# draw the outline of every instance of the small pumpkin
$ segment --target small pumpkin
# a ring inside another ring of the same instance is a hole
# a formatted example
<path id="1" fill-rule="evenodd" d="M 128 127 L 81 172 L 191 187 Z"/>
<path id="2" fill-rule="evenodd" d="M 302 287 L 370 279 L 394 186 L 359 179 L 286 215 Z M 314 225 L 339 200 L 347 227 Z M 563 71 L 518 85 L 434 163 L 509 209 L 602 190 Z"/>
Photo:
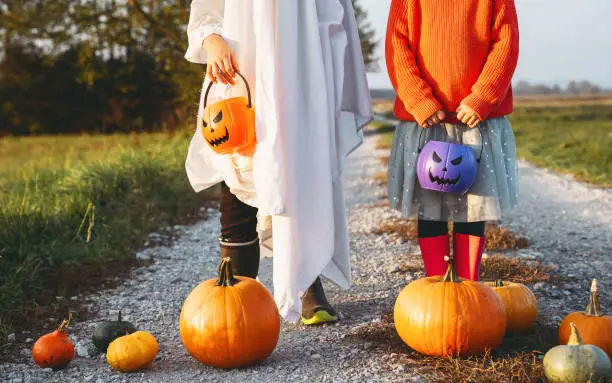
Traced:
<path id="1" fill-rule="evenodd" d="M 551 383 L 586 383 L 607 382 L 612 376 L 612 364 L 604 351 L 596 346 L 584 344 L 574 322 L 570 322 L 570 336 L 567 345 L 556 346 L 547 352 L 543 360 L 545 375 Z"/>
<path id="2" fill-rule="evenodd" d="M 156 357 L 158 350 L 158 343 L 154 336 L 147 332 L 143 331 L 136 331 L 134 333 L 122 336 L 112 341 L 109 345 L 107 351 L 107 362 L 116 370 L 124 372 L 131 372 L 140 370 L 148 366 Z"/>
<path id="3" fill-rule="evenodd" d="M 497 279 L 495 282 L 486 282 L 487 285 L 493 288 L 503 303 L 507 320 L 507 331 L 512 332 L 524 331 L 530 329 L 534 324 L 537 318 L 538 312 L 537 299 L 531 290 L 526 286 L 520 283 L 506 282 Z"/>
<path id="4" fill-rule="evenodd" d="M 480 282 L 459 279 L 452 259 L 445 257 L 449 264 L 446 275 L 442 277 L 438 276 L 427 277 L 412 282 L 401 291 L 395 303 L 394 314 L 395 327 L 399 335 L 408 346 L 423 354 L 442 357 L 459 356 L 481 353 L 499 347 L 505 334 L 507 321 L 502 302 L 492 288 Z"/>
<path id="5" fill-rule="evenodd" d="M 209 93 L 214 83 L 210 83 L 205 94 L 201 129 L 203 137 L 212 150 L 220 154 L 226 154 L 239 153 L 248 154 L 255 148 L 256 140 L 255 113 L 252 102 L 250 89 L 247 81 L 241 74 L 237 73 L 244 83 L 246 87 L 248 95 L 248 100 L 243 97 L 236 97 L 225 99 L 209 105 L 207 105 Z"/>
<path id="6" fill-rule="evenodd" d="M 273 352 L 278 340 L 280 329 L 280 318 L 277 307 L 272 296 L 263 284 L 252 278 L 232 275 L 231 259 L 227 257 L 221 261 L 218 278 L 205 281 L 196 287 L 189 295 L 183 305 L 179 320 L 181 339 L 187 350 L 194 358 L 207 365 L 220 368 L 235 368 L 250 365 L 264 360 Z"/>
<path id="7" fill-rule="evenodd" d="M 573 312 L 566 316 L 562 321 L 559 327 L 558 337 L 560 344 L 567 344 L 570 337 L 571 331 L 570 323 L 574 322 L 581 335 L 583 341 L 587 344 L 591 344 L 600 348 L 606 352 L 609 358 L 612 358 L 612 316 L 604 315 L 601 310 L 597 288 L 597 280 L 593 279 L 591 287 L 589 302 L 584 312 Z"/>
<path id="8" fill-rule="evenodd" d="M 67 367 L 74 357 L 75 350 L 72 343 L 65 333 L 72 317 L 70 313 L 68 320 L 63 320 L 58 329 L 48 334 L 44 335 L 37 340 L 33 346 L 32 351 L 33 360 L 42 368 L 51 368 L 54 370 L 59 370 Z"/>
<path id="9" fill-rule="evenodd" d="M 133 333 L 137 331 L 136 327 L 131 323 L 126 321 L 122 321 L 121 315 L 121 311 L 119 311 L 117 321 L 103 321 L 97 324 L 92 335 L 92 341 L 99 352 L 105 353 L 110 343 L 114 340 L 121 336 Z"/>

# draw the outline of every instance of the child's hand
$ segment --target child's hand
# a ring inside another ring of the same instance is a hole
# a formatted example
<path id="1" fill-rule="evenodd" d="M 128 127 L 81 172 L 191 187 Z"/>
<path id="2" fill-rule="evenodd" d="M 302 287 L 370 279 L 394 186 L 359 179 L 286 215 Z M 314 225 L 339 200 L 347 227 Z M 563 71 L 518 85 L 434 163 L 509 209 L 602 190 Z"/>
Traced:
<path id="1" fill-rule="evenodd" d="M 220 35 L 214 34 L 210 34 L 202 43 L 207 55 L 207 71 L 206 76 L 215 83 L 219 81 L 224 84 L 229 84 L 234 85 L 235 72 L 240 72 L 233 52 L 224 39 Z"/>
<path id="2" fill-rule="evenodd" d="M 446 114 L 443 110 L 439 110 L 436 112 L 425 121 L 422 126 L 425 128 L 428 128 L 439 123 L 445 119 L 446 118 Z"/>
<path id="3" fill-rule="evenodd" d="M 456 111 L 458 120 L 472 128 L 476 127 L 481 121 L 479 115 L 471 108 L 465 104 L 461 103 Z"/>

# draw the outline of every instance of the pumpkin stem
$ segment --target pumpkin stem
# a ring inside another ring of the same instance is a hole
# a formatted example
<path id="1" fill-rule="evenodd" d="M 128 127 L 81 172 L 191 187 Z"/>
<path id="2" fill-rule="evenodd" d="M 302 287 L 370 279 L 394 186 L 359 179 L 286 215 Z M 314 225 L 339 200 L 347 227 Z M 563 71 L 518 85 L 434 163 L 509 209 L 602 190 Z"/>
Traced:
<path id="1" fill-rule="evenodd" d="M 495 285 L 493 286 L 498 287 L 503 287 L 505 286 L 503 282 L 503 280 L 499 279 L 495 281 Z"/>
<path id="2" fill-rule="evenodd" d="M 72 314 L 73 313 L 69 312 L 68 319 L 64 319 L 58 328 L 57 331 L 61 332 L 65 332 L 72 318 Z"/>
<path id="3" fill-rule="evenodd" d="M 459 283 L 461 282 L 457 274 L 453 258 L 449 257 L 450 256 L 445 256 L 444 259 L 449 265 L 446 273 L 444 277 L 442 278 L 441 282 L 454 282 Z"/>
<path id="4" fill-rule="evenodd" d="M 218 286 L 222 286 L 229 287 L 234 285 L 240 281 L 234 277 L 232 270 L 231 260 L 228 256 L 222 259 L 221 264 L 219 268 L 219 275 L 216 284 Z"/>
<path id="5" fill-rule="evenodd" d="M 593 279 L 591 287 L 590 297 L 589 298 L 589 302 L 586 308 L 585 313 L 586 316 L 594 316 L 598 317 L 604 315 L 602 314 L 598 295 L 597 290 L 597 279 Z"/>
<path id="6" fill-rule="evenodd" d="M 574 322 L 570 322 L 571 332 L 570 337 L 567 344 L 572 346 L 583 345 L 583 341 L 580 335 Z"/>

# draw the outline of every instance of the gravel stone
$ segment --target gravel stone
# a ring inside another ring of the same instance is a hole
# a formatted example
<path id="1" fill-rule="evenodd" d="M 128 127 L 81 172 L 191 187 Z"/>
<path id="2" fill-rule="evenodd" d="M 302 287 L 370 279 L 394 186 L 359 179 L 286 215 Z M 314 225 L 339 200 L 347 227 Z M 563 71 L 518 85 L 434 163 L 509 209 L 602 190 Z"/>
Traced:
<path id="1" fill-rule="evenodd" d="M 546 284 L 543 282 L 539 282 L 535 284 L 534 283 L 533 290 L 537 291 L 544 290 L 546 288 Z"/>
<path id="2" fill-rule="evenodd" d="M 14 343 L 16 339 L 16 335 L 13 333 L 9 334 L 8 333 L 7 339 L 7 343 Z"/>

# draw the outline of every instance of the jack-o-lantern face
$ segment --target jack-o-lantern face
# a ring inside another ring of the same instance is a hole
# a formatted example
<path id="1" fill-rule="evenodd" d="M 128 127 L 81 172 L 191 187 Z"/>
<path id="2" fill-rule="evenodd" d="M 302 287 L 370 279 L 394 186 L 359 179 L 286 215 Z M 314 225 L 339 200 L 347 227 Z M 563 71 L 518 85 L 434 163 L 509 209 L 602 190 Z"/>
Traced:
<path id="1" fill-rule="evenodd" d="M 256 144 L 255 121 L 255 116 L 250 97 L 250 90 L 247 83 L 247 89 L 249 93 L 249 99 L 242 97 L 238 97 L 226 99 L 207 106 L 206 103 L 209 92 L 213 84 L 211 83 L 206 93 L 201 128 L 204 139 L 213 150 L 219 154 L 246 153 L 252 150 Z"/>
<path id="2" fill-rule="evenodd" d="M 475 180 L 477 169 L 477 160 L 473 149 L 467 146 L 437 141 L 429 141 L 420 152 L 417 163 L 417 177 L 422 188 L 436 191 L 460 194 L 467 192 Z"/>

